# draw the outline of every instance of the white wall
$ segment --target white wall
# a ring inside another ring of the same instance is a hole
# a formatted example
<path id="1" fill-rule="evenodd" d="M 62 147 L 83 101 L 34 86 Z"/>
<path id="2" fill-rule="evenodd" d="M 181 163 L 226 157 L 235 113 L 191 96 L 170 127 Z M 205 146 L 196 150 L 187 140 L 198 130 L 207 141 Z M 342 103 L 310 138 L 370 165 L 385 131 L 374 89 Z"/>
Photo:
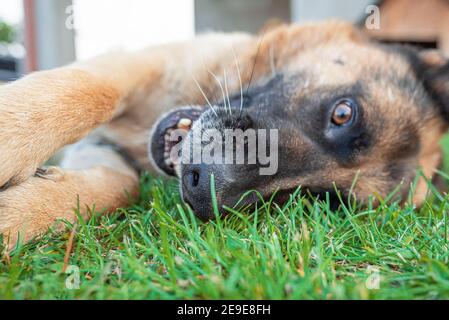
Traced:
<path id="1" fill-rule="evenodd" d="M 76 33 L 76 47 L 77 57 L 83 59 L 108 51 L 118 49 L 134 50 L 145 46 L 192 38 L 194 34 L 194 0 L 74 0 L 74 21 Z"/>
<path id="2" fill-rule="evenodd" d="M 16 25 L 22 23 L 23 19 L 23 4 L 22 0 L 0 0 L 0 18 L 8 23 Z"/>

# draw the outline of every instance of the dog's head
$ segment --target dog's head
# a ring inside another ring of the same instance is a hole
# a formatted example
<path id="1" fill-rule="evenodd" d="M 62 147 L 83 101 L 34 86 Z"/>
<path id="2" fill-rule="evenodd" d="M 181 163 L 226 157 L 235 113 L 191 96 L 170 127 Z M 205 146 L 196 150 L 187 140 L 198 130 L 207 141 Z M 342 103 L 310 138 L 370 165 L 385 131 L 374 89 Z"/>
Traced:
<path id="1" fill-rule="evenodd" d="M 150 145 L 150 153 L 158 167 L 169 174 L 179 176 L 184 199 L 201 218 L 213 217 L 211 194 L 211 178 L 213 174 L 218 205 L 232 207 L 245 191 L 257 190 L 266 197 L 277 191 L 280 195 L 300 187 L 314 194 L 335 194 L 335 189 L 340 191 L 345 199 L 351 192 L 360 202 L 366 202 L 371 195 L 385 197 L 395 190 L 397 195 L 405 197 L 420 168 L 430 179 L 442 161 L 438 142 L 447 129 L 449 121 L 449 64 L 441 55 L 432 51 L 420 52 L 407 47 L 387 46 L 371 42 L 346 24 L 331 24 L 283 27 L 268 34 L 259 50 L 254 82 L 247 91 L 232 93 L 230 98 L 206 108 L 189 107 L 176 110 L 162 118 L 156 126 Z M 194 125 L 185 138 L 182 153 L 189 153 L 175 169 L 168 157 L 175 143 L 167 141 L 171 131 L 179 125 L 191 128 L 189 118 Z M 277 51 L 276 72 L 264 71 L 264 64 L 270 65 L 273 46 Z M 414 197 L 417 204 L 424 199 L 425 185 L 419 183 Z M 244 164 L 236 163 L 239 140 L 246 153 Z M 229 138 L 229 133 L 237 128 L 247 133 Z M 194 160 L 195 155 L 207 155 L 208 159 Z M 235 143 L 229 150 L 226 142 L 231 141 Z"/>

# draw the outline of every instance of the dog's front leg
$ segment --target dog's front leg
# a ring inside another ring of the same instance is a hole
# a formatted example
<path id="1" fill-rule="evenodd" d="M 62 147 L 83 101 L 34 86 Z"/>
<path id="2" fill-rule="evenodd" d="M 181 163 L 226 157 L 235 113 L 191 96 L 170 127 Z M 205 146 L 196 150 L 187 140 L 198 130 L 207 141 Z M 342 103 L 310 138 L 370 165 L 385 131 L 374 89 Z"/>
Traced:
<path id="1" fill-rule="evenodd" d="M 4 244 L 10 249 L 16 245 L 18 238 L 24 243 L 45 232 L 51 225 L 59 229 L 65 225 L 62 223 L 54 223 L 62 219 L 72 222 L 77 220 L 76 211 L 79 206 L 79 213 L 86 218 L 89 213 L 89 208 L 95 207 L 98 212 L 109 212 L 128 205 L 129 201 L 135 199 L 138 194 L 138 176 L 136 171 L 118 154 L 104 146 L 87 145 L 77 149 L 73 152 L 69 152 L 70 156 L 62 163 L 71 169 L 52 167 L 45 170 L 39 170 L 36 175 L 17 185 L 11 187 L 0 193 L 0 232 L 4 238 Z"/>
<path id="2" fill-rule="evenodd" d="M 164 65 L 155 57 L 151 59 L 151 53 L 143 54 L 112 53 L 57 69 L 34 73 L 8 85 L 0 86 L 0 188 L 18 184 L 33 175 L 37 168 L 41 165 L 59 149 L 65 145 L 74 143 L 84 137 L 94 128 L 109 121 L 127 110 L 133 103 L 133 93 L 143 96 L 139 89 L 143 85 L 157 84 Z M 152 90 L 147 89 L 148 95 L 152 95 Z"/>
<path id="3" fill-rule="evenodd" d="M 120 99 L 120 92 L 111 85 L 87 72 L 70 68 L 35 73 L 11 84 L 0 87 L 0 188 L 18 184 L 24 181 L 35 173 L 37 168 L 51 156 L 61 147 L 74 142 L 80 139 L 96 126 L 110 119 Z"/>
<path id="4" fill-rule="evenodd" d="M 37 169 L 62 146 L 73 143 L 87 135 L 95 127 L 110 120 L 128 107 L 125 101 L 133 90 L 136 78 L 120 76 L 113 67 L 99 66 L 95 60 L 82 64 L 33 74 L 13 83 L 0 87 L 0 232 L 9 246 L 14 245 L 19 235 L 26 241 L 43 232 L 59 218 L 75 219 L 74 209 L 79 198 L 81 214 L 87 214 L 86 206 L 96 205 L 99 210 L 106 209 L 111 210 L 129 203 L 125 193 L 134 194 L 138 188 L 138 177 L 134 170 L 125 164 L 114 167 L 115 163 L 110 158 L 100 157 L 102 161 L 97 161 L 97 153 L 83 157 L 96 158 L 96 162 L 73 171 L 70 167 L 62 169 L 53 168 L 45 172 Z"/>

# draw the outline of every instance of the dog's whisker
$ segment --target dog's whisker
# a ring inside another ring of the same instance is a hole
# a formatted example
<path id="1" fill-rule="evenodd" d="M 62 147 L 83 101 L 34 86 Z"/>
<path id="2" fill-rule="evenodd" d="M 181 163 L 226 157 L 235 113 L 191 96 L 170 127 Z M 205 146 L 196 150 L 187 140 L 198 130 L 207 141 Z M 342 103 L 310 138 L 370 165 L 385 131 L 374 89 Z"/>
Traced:
<path id="1" fill-rule="evenodd" d="M 208 66 L 205 60 L 203 55 L 202 58 L 202 64 L 205 70 L 215 78 L 216 77 L 215 75 Z M 216 101 L 220 100 L 220 93 L 218 90 L 214 90 L 213 92 L 210 92 L 210 95 L 212 95 L 212 101 Z M 223 99 L 223 90 L 220 91 L 222 91 L 221 94 L 222 98 L 221 99 Z M 216 79 L 215 80 L 218 82 Z"/>
<path id="2" fill-rule="evenodd" d="M 233 54 L 236 67 L 239 81 L 240 91 L 240 114 L 241 114 L 243 107 L 243 88 L 241 74 L 239 64 L 235 53 L 234 48 L 232 48 L 232 52 Z"/>
<path id="3" fill-rule="evenodd" d="M 257 64 L 257 60 L 259 55 L 261 46 L 264 38 L 265 33 L 263 34 L 262 35 L 260 41 L 259 41 L 253 65 L 251 71 L 250 77 L 246 91 L 246 94 L 248 94 L 250 87 L 252 83 L 253 78 L 256 64 Z M 240 113 L 239 117 L 241 117 L 242 111 L 240 111 Z"/>
<path id="4" fill-rule="evenodd" d="M 262 35 L 261 39 L 258 45 L 256 53 L 252 67 L 250 77 L 247 88 L 246 92 L 248 93 L 250 86 L 251 86 L 254 75 L 255 67 L 257 63 L 258 58 L 260 51 L 261 46 L 263 41 L 263 36 L 265 35 Z"/>
<path id="5" fill-rule="evenodd" d="M 276 76 L 277 74 L 275 60 L 274 51 L 274 47 L 272 46 L 270 46 L 270 65 L 272 73 L 272 76 Z"/>
<path id="6" fill-rule="evenodd" d="M 205 99 L 208 105 L 216 116 L 218 117 L 218 115 L 215 109 L 212 105 L 204 92 L 202 88 L 194 76 L 192 74 L 192 77 L 194 81 L 201 93 Z"/>
<path id="7" fill-rule="evenodd" d="M 231 105 L 230 101 L 228 88 L 227 81 L 227 76 L 226 69 L 223 69 L 224 77 L 224 84 L 226 93 L 226 97 L 228 105 L 230 115 L 232 116 L 232 112 Z M 226 100 L 225 103 L 226 105 Z"/>
<path id="8" fill-rule="evenodd" d="M 226 99 L 224 90 L 220 80 L 218 78 L 214 73 L 209 70 L 207 70 L 209 74 L 213 77 L 220 88 L 220 89 L 222 93 L 222 97 L 224 102 L 225 108 L 226 111 Z"/>

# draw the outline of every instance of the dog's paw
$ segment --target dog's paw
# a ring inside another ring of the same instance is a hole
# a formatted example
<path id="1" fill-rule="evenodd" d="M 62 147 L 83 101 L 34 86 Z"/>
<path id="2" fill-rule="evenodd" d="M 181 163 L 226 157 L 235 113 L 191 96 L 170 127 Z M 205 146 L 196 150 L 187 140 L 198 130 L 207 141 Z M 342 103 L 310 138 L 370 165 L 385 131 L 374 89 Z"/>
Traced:
<path id="1" fill-rule="evenodd" d="M 4 189 L 10 186 L 19 184 L 35 173 L 38 166 L 48 159 L 50 144 L 48 140 L 44 138 L 44 129 L 39 126 L 39 118 L 46 116 L 34 110 L 34 106 L 24 106 L 17 102 L 7 98 L 12 93 L 0 87 L 0 188 Z"/>
<path id="2" fill-rule="evenodd" d="M 17 128 L 15 130 L 7 128 L 12 124 L 10 123 L 4 123 L 0 119 L 0 190 L 3 190 L 11 186 L 16 185 L 24 181 L 35 173 L 40 163 L 35 159 L 33 159 L 33 155 L 28 152 L 33 149 L 28 146 L 33 140 L 31 139 L 27 140 L 27 133 Z M 0 118 L 4 117 L 0 111 Z"/>
<path id="3" fill-rule="evenodd" d="M 139 191 L 138 177 L 127 175 L 108 167 L 98 167 L 77 171 L 64 170 L 56 167 L 51 167 L 45 170 L 39 169 L 36 174 L 25 181 L 0 192 L 0 234 L 3 234 L 3 241 L 10 249 L 14 246 L 19 238 L 24 243 L 46 232 L 50 226 L 59 231 L 64 225 L 61 221 L 75 222 L 77 218 L 76 211 L 84 218 L 89 217 L 93 206 L 102 213 L 111 212 L 117 208 L 127 206 L 132 198 L 138 197 Z"/>
<path id="4" fill-rule="evenodd" d="M 29 178 L 30 176 L 34 175 L 37 170 L 38 164 L 34 161 L 28 161 L 22 158 L 13 156 L 4 157 L 0 156 L 1 167 L 0 168 L 0 192 L 5 190 L 12 186 L 17 185 Z"/>
<path id="5" fill-rule="evenodd" d="M 63 218 L 74 217 L 70 213 L 76 204 L 74 197 L 70 197 L 70 201 L 65 197 L 64 188 L 58 187 L 60 181 L 64 181 L 64 172 L 60 169 L 52 167 L 46 170 L 39 169 L 34 177 L 30 178 L 18 185 L 10 187 L 0 193 L 0 234 L 3 234 L 3 241 L 9 250 L 14 247 L 19 239 L 24 243 L 43 233 L 56 221 L 56 217 Z"/>

